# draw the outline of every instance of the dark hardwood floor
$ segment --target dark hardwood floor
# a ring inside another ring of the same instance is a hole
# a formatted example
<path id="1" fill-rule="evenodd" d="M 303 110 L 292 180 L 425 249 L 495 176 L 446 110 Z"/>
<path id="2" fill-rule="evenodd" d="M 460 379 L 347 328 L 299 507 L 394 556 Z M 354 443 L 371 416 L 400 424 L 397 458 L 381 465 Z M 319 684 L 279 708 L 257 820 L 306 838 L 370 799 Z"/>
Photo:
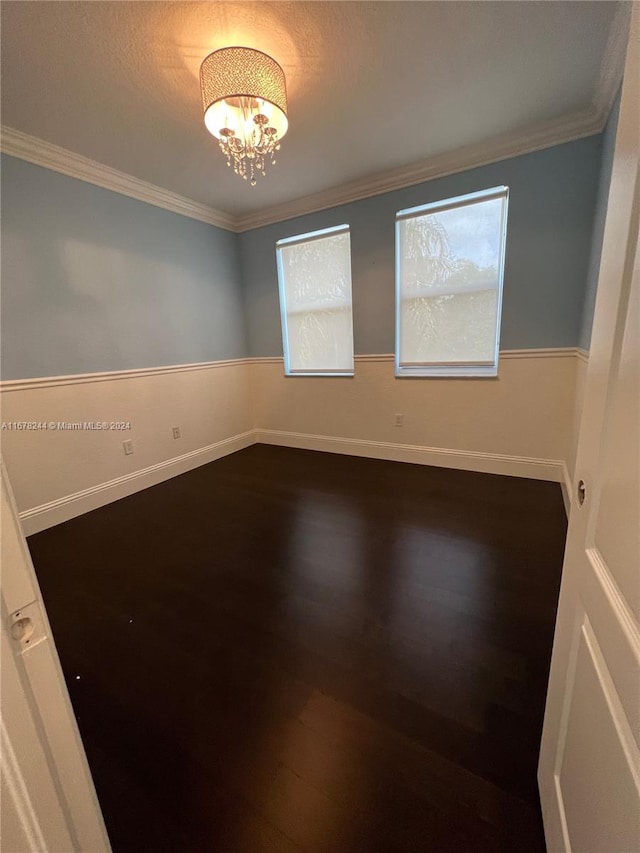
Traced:
<path id="1" fill-rule="evenodd" d="M 231 853 L 450 851 L 544 851 L 536 783 L 536 767 L 566 527 L 559 485 L 541 482 L 257 445 L 29 538 L 30 546 L 103 811 L 115 853 L 199 851 Z"/>

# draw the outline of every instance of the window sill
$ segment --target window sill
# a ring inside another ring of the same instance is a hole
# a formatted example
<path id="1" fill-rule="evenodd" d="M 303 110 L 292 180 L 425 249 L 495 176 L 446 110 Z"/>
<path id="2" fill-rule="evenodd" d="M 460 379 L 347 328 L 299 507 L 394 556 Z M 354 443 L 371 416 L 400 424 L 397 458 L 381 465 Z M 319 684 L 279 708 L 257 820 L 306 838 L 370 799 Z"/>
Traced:
<path id="1" fill-rule="evenodd" d="M 310 371 L 308 372 L 298 371 L 284 372 L 285 378 L 309 377 L 332 378 L 353 378 L 355 374 L 355 371 L 342 371 L 338 372 L 322 371 Z"/>
<path id="2" fill-rule="evenodd" d="M 395 377 L 400 378 L 431 379 L 435 378 L 446 379 L 498 379 L 498 370 L 496 366 L 484 367 L 478 367 L 462 366 L 453 369 L 449 366 L 440 368 L 403 368 L 396 365 L 395 372 Z"/>

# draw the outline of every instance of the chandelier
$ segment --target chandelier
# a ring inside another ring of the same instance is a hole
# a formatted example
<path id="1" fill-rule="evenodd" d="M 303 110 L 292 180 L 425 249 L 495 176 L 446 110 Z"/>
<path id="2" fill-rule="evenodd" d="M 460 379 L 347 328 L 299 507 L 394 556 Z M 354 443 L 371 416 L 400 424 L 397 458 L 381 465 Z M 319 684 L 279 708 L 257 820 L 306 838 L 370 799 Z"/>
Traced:
<path id="1" fill-rule="evenodd" d="M 235 173 L 255 186 L 257 174 L 265 175 L 267 160 L 274 164 L 281 140 L 288 130 L 286 88 L 284 72 L 275 60 L 260 51 L 243 47 L 228 47 L 216 51 L 207 56 L 200 67 L 200 78 L 205 124 L 210 133 L 218 139 L 220 149 L 227 159 L 227 164 Z"/>

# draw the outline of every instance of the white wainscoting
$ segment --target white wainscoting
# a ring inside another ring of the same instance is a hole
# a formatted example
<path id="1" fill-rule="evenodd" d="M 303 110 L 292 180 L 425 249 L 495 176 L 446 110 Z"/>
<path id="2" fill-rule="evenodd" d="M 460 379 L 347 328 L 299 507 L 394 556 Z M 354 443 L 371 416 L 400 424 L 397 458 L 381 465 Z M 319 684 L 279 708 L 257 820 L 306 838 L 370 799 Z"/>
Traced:
<path id="1" fill-rule="evenodd" d="M 553 350 L 508 351 L 501 353 L 499 375 L 497 379 L 394 379 L 393 357 L 388 355 L 356 357 L 356 375 L 352 378 L 284 377 L 281 359 L 263 359 L 254 361 L 252 395 L 259 440 L 270 443 L 441 466 L 564 482 L 564 464 L 571 446 L 577 359 L 576 350 Z M 403 415 L 404 426 L 395 427 L 395 414 Z"/>
<path id="2" fill-rule="evenodd" d="M 2 383 L 2 422 L 60 422 L 131 421 L 131 431 L 3 430 L 2 450 L 26 535 L 34 533 L 208 462 L 253 443 L 253 415 L 250 394 L 250 365 L 242 360 L 154 369 Z M 123 450 L 123 440 L 132 440 L 135 452 L 127 457 Z M 173 426 L 181 427 L 181 439 L 172 439 Z"/>
<path id="3" fill-rule="evenodd" d="M 574 349 L 502 351 L 498 379 L 395 379 L 392 355 L 357 356 L 355 377 L 284 377 L 282 358 L 259 358 L 120 372 L 2 382 L 2 422 L 60 422 L 131 421 L 131 431 L 3 430 L 2 450 L 27 536 L 257 442 L 561 482 L 568 511 L 576 443 L 575 429 L 586 367 L 584 354 Z M 134 444 L 134 454 L 125 457 L 121 443 L 129 438 Z M 183 437 L 174 441 L 171 427 L 180 426 Z M 404 426 L 395 427 L 395 414 L 403 414 Z"/>

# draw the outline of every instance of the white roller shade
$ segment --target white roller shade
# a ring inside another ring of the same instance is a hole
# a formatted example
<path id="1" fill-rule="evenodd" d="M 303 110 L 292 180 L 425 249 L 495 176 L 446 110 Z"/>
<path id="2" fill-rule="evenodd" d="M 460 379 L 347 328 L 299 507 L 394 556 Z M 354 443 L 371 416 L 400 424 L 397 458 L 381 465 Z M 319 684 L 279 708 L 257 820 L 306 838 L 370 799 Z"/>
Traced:
<path id="1" fill-rule="evenodd" d="M 399 375 L 494 375 L 497 367 L 505 243 L 508 188 L 500 187 L 398 213 L 396 223 L 397 281 L 396 320 L 397 326 L 396 367 Z"/>
<path id="2" fill-rule="evenodd" d="M 301 373 L 353 373 L 353 344 L 350 241 L 348 225 L 280 241 L 277 245 L 278 271 L 286 373 Z"/>

